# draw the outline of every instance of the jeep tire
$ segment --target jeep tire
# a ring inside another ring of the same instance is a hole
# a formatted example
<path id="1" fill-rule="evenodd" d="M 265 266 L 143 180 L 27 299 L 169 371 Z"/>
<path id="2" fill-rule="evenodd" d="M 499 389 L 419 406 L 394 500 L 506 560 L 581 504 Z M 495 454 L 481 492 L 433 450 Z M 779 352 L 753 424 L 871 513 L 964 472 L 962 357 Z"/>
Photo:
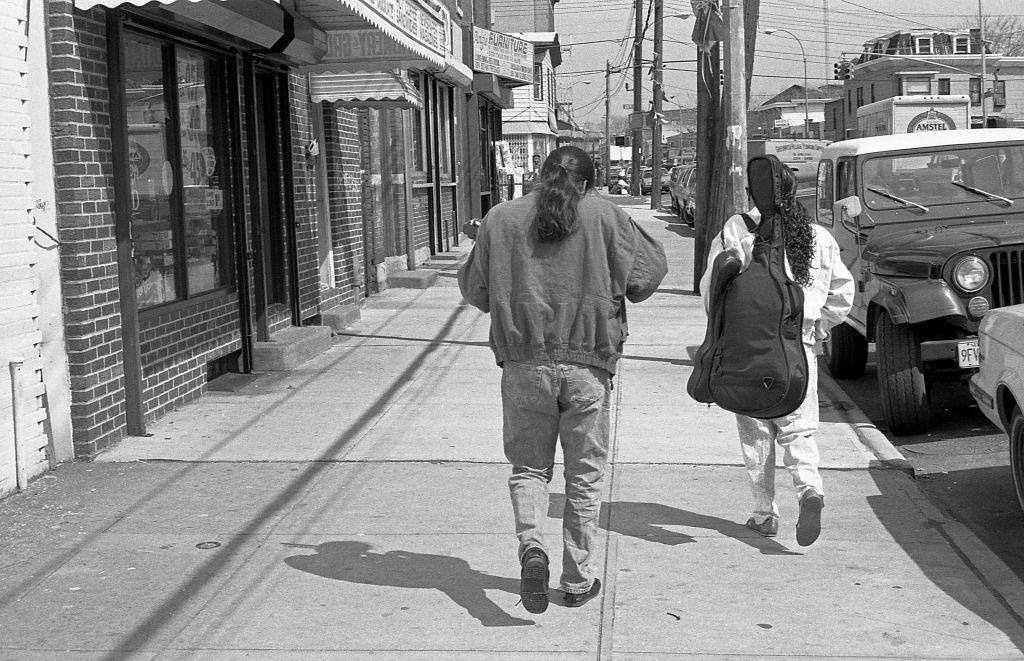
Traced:
<path id="1" fill-rule="evenodd" d="M 913 327 L 909 324 L 895 324 L 885 310 L 879 312 L 876 328 L 876 351 L 878 367 L 878 384 L 885 421 L 895 436 L 922 433 L 928 429 L 930 421 L 930 410 L 919 344 Z"/>
<path id="2" fill-rule="evenodd" d="M 1014 408 L 1008 431 L 1009 441 L 1009 454 L 1012 479 L 1019 506 L 1024 512 L 1024 415 L 1019 408 Z"/>
<path id="3" fill-rule="evenodd" d="M 868 342 L 860 333 L 844 322 L 830 330 L 830 336 L 824 345 L 824 351 L 827 367 L 832 377 L 839 379 L 853 379 L 861 377 L 864 373 L 867 360 Z"/>

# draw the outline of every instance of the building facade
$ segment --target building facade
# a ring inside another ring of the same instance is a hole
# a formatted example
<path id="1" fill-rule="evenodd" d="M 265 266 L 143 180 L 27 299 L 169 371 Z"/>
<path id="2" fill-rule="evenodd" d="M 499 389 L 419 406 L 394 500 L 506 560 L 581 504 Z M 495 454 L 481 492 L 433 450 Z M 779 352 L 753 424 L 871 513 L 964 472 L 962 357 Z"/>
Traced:
<path id="1" fill-rule="evenodd" d="M 52 173 L 50 133 L 45 117 L 49 108 L 47 38 L 43 21 L 33 20 L 44 12 L 43 0 L 16 0 L 0 4 L 0 90 L 0 135 L 0 247 L 0 422 L 0 497 L 25 487 L 30 479 L 72 456 L 69 376 L 65 346 L 60 281 L 60 249 L 55 220 L 56 195 Z"/>
<path id="2" fill-rule="evenodd" d="M 943 31 L 925 30 L 900 30 L 878 37 L 865 43 L 863 52 L 849 63 L 850 78 L 843 80 L 842 102 L 828 108 L 836 114 L 827 121 L 843 133 L 838 139 L 857 137 L 857 108 L 896 96 L 929 95 L 970 95 L 972 128 L 1024 125 L 1024 57 L 1009 57 L 982 50 L 980 32 L 976 30 Z"/>
<path id="3" fill-rule="evenodd" d="M 463 32 L 473 24 L 456 0 L 446 3 L 408 1 L 380 4 L 357 0 L 310 0 L 298 12 L 293 2 L 270 0 L 161 0 L 61 0 L 48 2 L 49 85 L 56 237 L 60 242 L 60 269 L 70 391 L 70 429 L 75 457 L 91 457 L 126 435 L 144 433 L 147 423 L 204 392 L 210 381 L 225 373 L 277 369 L 281 352 L 298 343 L 320 351 L 329 346 L 331 330 L 354 320 L 366 297 L 388 286 L 388 279 L 455 245 L 470 203 L 459 187 L 469 179 L 470 145 L 462 135 L 474 74 L 465 62 Z"/>

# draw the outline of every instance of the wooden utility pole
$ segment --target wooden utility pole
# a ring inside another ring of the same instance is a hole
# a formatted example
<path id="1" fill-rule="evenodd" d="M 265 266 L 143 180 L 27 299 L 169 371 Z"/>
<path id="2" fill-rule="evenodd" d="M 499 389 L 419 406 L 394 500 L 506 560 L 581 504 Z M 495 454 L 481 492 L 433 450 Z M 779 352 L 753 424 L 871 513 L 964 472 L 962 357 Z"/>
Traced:
<path id="1" fill-rule="evenodd" d="M 662 153 L 661 145 L 662 133 L 663 85 L 663 0 L 654 0 L 654 35 L 653 58 L 653 107 L 651 163 L 652 171 L 652 182 L 650 206 L 651 210 L 659 210 L 661 205 Z"/>
<path id="2" fill-rule="evenodd" d="M 642 110 L 642 61 L 643 13 L 643 0 L 635 0 L 635 35 L 633 57 L 633 105 L 631 118 L 636 118 Z M 633 120 L 632 127 L 631 172 L 630 193 L 635 196 L 640 196 L 641 162 L 641 150 L 643 138 L 643 123 L 638 126 Z"/>
<path id="3" fill-rule="evenodd" d="M 745 180 L 738 185 L 742 201 L 738 210 L 728 187 L 736 188 L 729 170 L 735 160 L 740 160 L 727 148 L 726 125 L 737 125 L 742 128 L 743 162 L 741 173 L 745 179 L 746 120 L 738 123 L 734 120 L 728 107 L 732 90 L 742 90 L 742 102 L 740 109 L 745 117 L 746 101 L 749 96 L 759 14 L 760 0 L 743 0 L 733 3 L 729 10 L 736 19 L 743 21 L 743 38 L 739 43 L 735 55 L 745 54 L 743 71 L 735 81 L 744 80 L 745 86 L 730 87 L 728 94 L 723 96 L 720 78 L 723 66 L 721 44 L 716 40 L 710 39 L 704 43 L 698 41 L 697 90 L 697 201 L 696 233 L 694 251 L 694 286 L 695 292 L 706 267 L 706 258 L 710 241 L 721 229 L 729 215 L 745 208 Z M 721 43 L 728 47 L 728 26 L 724 26 Z M 726 50 L 725 63 L 730 62 L 730 51 Z M 729 43 L 737 44 L 733 37 Z"/>
<path id="4" fill-rule="evenodd" d="M 611 72 L 610 61 L 606 60 L 606 65 L 605 80 L 606 84 L 605 89 L 605 115 L 604 130 L 605 136 L 604 165 L 604 184 L 607 189 L 610 185 L 611 160 L 610 156 L 611 152 L 610 133 L 610 78 Z"/>
<path id="5" fill-rule="evenodd" d="M 742 213 L 747 210 L 746 179 L 747 147 L 746 95 L 746 69 L 744 0 L 726 0 L 724 16 L 727 31 L 725 45 L 726 74 L 725 81 L 727 122 L 726 127 L 726 144 L 729 156 L 728 177 L 729 184 L 726 216 Z"/>

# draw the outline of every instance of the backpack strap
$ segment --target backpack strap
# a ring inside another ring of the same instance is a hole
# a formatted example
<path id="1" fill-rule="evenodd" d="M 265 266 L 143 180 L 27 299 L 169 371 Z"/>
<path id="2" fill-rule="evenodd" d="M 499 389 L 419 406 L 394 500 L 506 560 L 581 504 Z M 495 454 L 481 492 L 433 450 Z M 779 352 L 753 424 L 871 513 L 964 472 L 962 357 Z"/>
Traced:
<path id="1" fill-rule="evenodd" d="M 743 219 L 749 232 L 756 233 L 758 226 L 753 219 L 753 218 L 746 213 L 742 213 L 741 216 Z"/>

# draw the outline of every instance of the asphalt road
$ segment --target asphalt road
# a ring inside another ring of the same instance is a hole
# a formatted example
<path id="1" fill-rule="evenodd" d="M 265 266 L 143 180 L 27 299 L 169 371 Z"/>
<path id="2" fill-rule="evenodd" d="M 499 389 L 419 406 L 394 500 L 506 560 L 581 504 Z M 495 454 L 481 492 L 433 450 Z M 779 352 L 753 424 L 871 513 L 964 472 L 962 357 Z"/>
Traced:
<path id="1" fill-rule="evenodd" d="M 938 383 L 932 391 L 932 423 L 929 433 L 896 437 L 885 426 L 878 394 L 873 346 L 865 374 L 862 378 L 837 382 L 912 465 L 917 482 L 935 505 L 968 527 L 1024 581 L 1024 517 L 1017 503 L 1011 479 L 1006 435 L 986 419 L 974 403 L 965 383 Z"/>

